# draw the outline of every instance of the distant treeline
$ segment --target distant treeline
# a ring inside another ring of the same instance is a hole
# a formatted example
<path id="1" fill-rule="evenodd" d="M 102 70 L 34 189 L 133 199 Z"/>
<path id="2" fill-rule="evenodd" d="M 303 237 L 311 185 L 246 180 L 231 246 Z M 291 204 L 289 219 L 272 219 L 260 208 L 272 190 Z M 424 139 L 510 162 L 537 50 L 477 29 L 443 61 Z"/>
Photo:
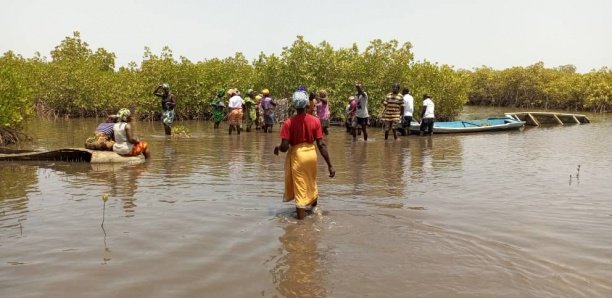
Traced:
<path id="1" fill-rule="evenodd" d="M 161 82 L 168 82 L 177 99 L 176 115 L 183 119 L 207 119 L 210 114 L 210 101 L 217 89 L 235 87 L 241 90 L 269 88 L 272 96 L 278 98 L 288 97 L 300 84 L 311 90 L 325 89 L 329 94 L 333 117 L 341 118 L 349 96 L 354 93 L 354 84 L 361 81 L 370 98 L 369 108 L 374 118 L 382 109 L 381 102 L 395 81 L 410 89 L 415 99 L 415 110 L 419 110 L 422 94 L 430 94 L 436 103 L 436 115 L 439 120 L 447 120 L 455 118 L 466 103 L 475 104 L 599 111 L 609 111 L 612 106 L 612 72 L 606 68 L 586 74 L 577 74 L 573 65 L 549 69 L 538 63 L 528 67 L 516 67 L 499 71 L 485 67 L 469 71 L 426 61 L 415 61 L 410 43 L 399 44 L 395 39 L 387 42 L 373 40 L 363 51 L 356 47 L 334 49 L 327 41 L 314 46 L 299 35 L 290 47 L 285 47 L 280 55 L 262 53 L 251 63 L 240 53 L 224 59 L 216 58 L 193 62 L 184 57 L 175 58 L 170 48 L 165 47 L 158 56 L 146 48 L 140 65 L 133 63 L 115 70 L 115 54 L 102 48 L 93 51 L 81 38 L 79 32 L 74 32 L 51 51 L 50 59 L 39 54 L 31 58 L 25 58 L 10 51 L 0 57 L 0 132 L 14 130 L 25 117 L 31 114 L 55 117 L 83 117 L 102 116 L 113 113 L 123 107 L 132 108 L 141 119 L 156 119 L 160 115 L 158 99 L 151 93 Z"/>
<path id="2" fill-rule="evenodd" d="M 554 68 L 545 68 L 543 62 L 526 67 L 514 67 L 498 71 L 488 67 L 478 68 L 468 74 L 470 87 L 468 103 L 476 105 L 489 105 L 530 108 L 561 109 L 577 111 L 608 112 L 612 110 L 612 70 L 604 68 L 584 74 L 576 73 L 576 68 L 572 65 L 561 66 Z"/>

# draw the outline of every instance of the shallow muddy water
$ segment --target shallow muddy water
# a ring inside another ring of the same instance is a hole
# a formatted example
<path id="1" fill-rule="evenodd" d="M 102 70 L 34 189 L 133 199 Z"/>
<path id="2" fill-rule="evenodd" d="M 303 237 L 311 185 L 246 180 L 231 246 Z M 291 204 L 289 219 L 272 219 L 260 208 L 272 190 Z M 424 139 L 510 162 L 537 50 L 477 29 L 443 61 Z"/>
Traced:
<path id="1" fill-rule="evenodd" d="M 385 141 L 381 129 L 371 128 L 369 141 L 355 141 L 337 126 L 326 139 L 338 175 L 330 180 L 321 157 L 318 177 L 322 215 L 313 215 L 298 223 L 294 218 L 294 205 L 282 202 L 284 155 L 274 156 L 271 151 L 279 142 L 277 125 L 273 134 L 249 133 L 228 136 L 225 129 L 213 130 L 211 122 L 193 121 L 177 122 L 191 130 L 191 138 L 166 138 L 159 122 L 138 122 L 136 129 L 141 138 L 149 142 L 153 157 L 145 164 L 132 166 L 79 164 L 58 162 L 0 163 L 0 296 L 5 297 L 502 297 L 611 297 L 612 289 L 612 119 L 593 114 L 591 124 L 539 127 L 510 132 L 402 137 L 397 141 Z M 80 147 L 97 124 L 97 119 L 33 120 L 26 127 L 36 140 L 21 147 L 40 148 Z M 478 118 L 498 111 L 490 109 L 467 108 L 463 116 Z M 110 196 L 105 205 L 100 197 L 107 192 Z"/>

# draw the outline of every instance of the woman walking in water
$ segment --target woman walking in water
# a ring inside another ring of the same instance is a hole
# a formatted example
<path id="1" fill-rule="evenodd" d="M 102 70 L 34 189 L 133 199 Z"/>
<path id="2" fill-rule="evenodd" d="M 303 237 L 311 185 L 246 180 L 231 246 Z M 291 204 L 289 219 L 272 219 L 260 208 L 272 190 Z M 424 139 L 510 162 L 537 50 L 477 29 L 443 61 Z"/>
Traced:
<path id="1" fill-rule="evenodd" d="M 295 200 L 297 219 L 303 219 L 306 213 L 306 209 L 316 207 L 318 199 L 318 191 L 316 179 L 317 175 L 317 153 L 314 145 L 316 141 L 316 146 L 328 165 L 329 177 L 335 177 L 335 170 L 332 166 L 326 145 L 323 140 L 323 134 L 320 120 L 306 112 L 309 102 L 308 94 L 303 91 L 298 91 L 294 93 L 292 100 L 293 105 L 296 110 L 296 114 L 285 121 L 282 125 L 280 135 L 282 143 L 274 148 L 274 154 L 278 156 L 279 152 L 287 152 L 285 163 L 285 183 L 284 202 Z"/>

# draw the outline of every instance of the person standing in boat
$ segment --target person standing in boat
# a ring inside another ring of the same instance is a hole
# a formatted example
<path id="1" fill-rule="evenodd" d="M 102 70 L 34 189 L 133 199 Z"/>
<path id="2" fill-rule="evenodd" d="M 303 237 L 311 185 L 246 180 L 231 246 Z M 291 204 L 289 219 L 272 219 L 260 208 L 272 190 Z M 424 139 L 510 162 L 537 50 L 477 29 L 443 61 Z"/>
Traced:
<path id="1" fill-rule="evenodd" d="M 403 88 L 402 92 L 403 96 L 404 108 L 402 123 L 402 128 L 400 131 L 402 135 L 410 135 L 410 125 L 412 121 L 414 108 L 414 99 L 410 94 L 410 92 L 408 88 Z"/>
<path id="2" fill-rule="evenodd" d="M 356 89 L 356 93 L 355 97 L 356 101 L 356 113 L 352 125 L 352 130 L 353 140 L 356 140 L 357 136 L 357 130 L 360 129 L 363 133 L 364 141 L 367 141 L 367 128 L 369 116 L 368 107 L 368 95 L 363 89 L 362 84 L 358 83 L 355 85 Z"/>
<path id="3" fill-rule="evenodd" d="M 143 154 L 146 160 L 150 158 L 150 154 L 147 143 L 142 141 L 135 137 L 133 128 L 131 124 L 132 120 L 130 109 L 124 108 L 117 113 L 117 123 L 114 124 L 113 129 L 113 133 L 115 138 L 115 142 L 113 146 L 113 151 L 119 155 L 130 156 L 136 156 Z"/>
<path id="4" fill-rule="evenodd" d="M 228 104 L 228 108 L 230 109 L 230 113 L 228 117 L 229 119 L 229 134 L 231 135 L 234 128 L 239 136 L 242 128 L 243 110 L 244 101 L 240 95 L 240 92 L 236 89 L 229 89 L 228 93 L 230 97 Z"/>
<path id="5" fill-rule="evenodd" d="M 383 103 L 384 107 L 382 115 L 383 126 L 385 131 L 385 140 L 388 140 L 389 131 L 392 130 L 394 139 L 397 140 L 397 135 L 396 131 L 400 123 L 402 114 L 403 114 L 404 104 L 402 96 L 399 94 L 400 84 L 395 82 L 392 86 L 392 92 L 388 93 Z"/>
<path id="6" fill-rule="evenodd" d="M 316 179 L 317 175 L 317 152 L 314 144 L 316 141 L 316 146 L 328 165 L 329 177 L 335 177 L 335 170 L 332 165 L 326 145 L 323 140 L 323 135 L 320 120 L 306 112 L 309 102 L 307 93 L 303 91 L 298 91 L 293 94 L 292 101 L 293 106 L 296 110 L 296 114 L 285 121 L 282 125 L 280 135 L 282 143 L 274 148 L 274 154 L 278 156 L 279 152 L 287 152 L 285 163 L 285 181 L 284 202 L 295 200 L 297 219 L 302 220 L 305 216 L 307 208 L 313 208 L 317 206 L 318 196 L 318 191 Z"/>
<path id="7" fill-rule="evenodd" d="M 163 83 L 157 87 L 153 94 L 161 98 L 162 114 L 162 121 L 166 135 L 171 135 L 172 131 L 171 127 L 175 116 L 174 110 L 176 103 L 174 95 L 170 92 L 169 83 Z"/>
<path id="8" fill-rule="evenodd" d="M 434 111 L 435 107 L 434 103 L 431 99 L 429 95 L 425 94 L 423 97 L 423 102 L 421 114 L 420 135 L 427 135 L 431 136 L 433 133 L 433 128 L 435 117 Z"/>

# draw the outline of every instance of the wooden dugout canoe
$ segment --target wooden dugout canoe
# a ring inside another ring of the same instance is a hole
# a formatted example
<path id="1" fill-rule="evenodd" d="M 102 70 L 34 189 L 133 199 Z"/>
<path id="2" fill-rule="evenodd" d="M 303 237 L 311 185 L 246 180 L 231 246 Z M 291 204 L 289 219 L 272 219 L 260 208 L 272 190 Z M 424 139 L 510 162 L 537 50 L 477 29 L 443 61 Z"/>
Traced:
<path id="1" fill-rule="evenodd" d="M 2 148 L 0 148 L 0 161 L 59 161 L 72 162 L 105 163 L 124 163 L 131 164 L 144 162 L 144 158 L 142 155 L 138 156 L 123 156 L 111 151 L 103 151 L 75 148 L 68 148 L 46 151 L 24 150 L 17 150 Z"/>

